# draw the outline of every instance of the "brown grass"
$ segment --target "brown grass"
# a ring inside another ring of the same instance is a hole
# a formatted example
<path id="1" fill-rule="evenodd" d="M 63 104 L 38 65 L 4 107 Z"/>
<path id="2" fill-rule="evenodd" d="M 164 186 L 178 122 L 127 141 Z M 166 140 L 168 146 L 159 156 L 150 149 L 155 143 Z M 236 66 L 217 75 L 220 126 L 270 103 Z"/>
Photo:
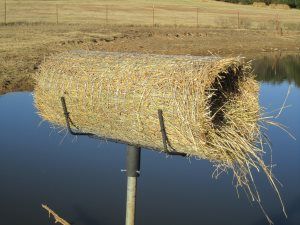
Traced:
<path id="1" fill-rule="evenodd" d="M 4 27 L 4 5 L 0 6 L 0 94 L 15 90 L 32 90 L 33 84 L 30 77 L 46 55 L 72 49 L 88 49 L 106 51 L 144 52 L 149 53 L 207 55 L 211 52 L 221 55 L 236 54 L 244 54 L 250 52 L 268 51 L 274 49 L 285 51 L 299 51 L 300 10 L 265 9 L 214 1 L 204 1 L 190 0 L 186 1 L 172 0 L 166 0 L 155 2 L 155 27 L 152 27 L 152 3 L 146 0 L 114 1 L 94 0 L 88 0 L 84 2 L 77 0 L 60 1 L 40 0 L 8 0 L 7 5 L 7 25 Z M 239 30 L 237 30 L 237 12 L 239 12 L 240 19 Z M 108 24 L 106 24 L 106 5 L 108 9 Z M 57 23 L 56 6 L 58 2 L 58 26 Z M 114 38 L 121 34 L 125 38 Z M 199 27 L 196 28 L 198 16 Z M 105 38 L 111 39 L 106 42 Z M 279 19 L 277 24 L 277 14 Z"/>
<path id="2" fill-rule="evenodd" d="M 61 95 L 65 97 L 72 121 L 80 131 L 90 132 L 103 137 L 118 139 L 137 145 L 145 146 L 164 151 L 157 114 L 157 110 L 162 109 L 169 141 L 172 149 L 193 156 L 211 161 L 216 167 L 213 177 L 218 177 L 223 171 L 232 170 L 236 183 L 236 188 L 241 187 L 249 194 L 250 198 L 261 206 L 261 201 L 253 179 L 251 170 L 263 171 L 266 175 L 283 205 L 271 171 L 262 159 L 265 152 L 263 135 L 261 131 L 263 119 L 258 105 L 258 84 L 254 79 L 249 65 L 242 62 L 241 58 L 232 58 L 222 59 L 215 57 L 170 56 L 122 53 L 82 52 L 71 52 L 52 57 L 42 65 L 39 73 L 36 77 L 35 103 L 42 118 L 59 126 L 65 127 L 65 120 L 60 100 Z"/>
<path id="3" fill-rule="evenodd" d="M 21 23 L 7 26 L 0 26 L 1 39 L 0 37 L 0 93 L 5 93 L 9 91 L 27 90 L 31 92 L 33 85 L 32 80 L 30 76 L 35 73 L 40 63 L 46 57 L 51 54 L 73 49 L 110 51 L 127 52 L 138 52 L 162 54 L 176 54 L 209 55 L 212 53 L 224 56 L 227 55 L 238 55 L 242 54 L 244 56 L 256 54 L 260 52 L 279 51 L 299 51 L 300 47 L 300 33 L 293 31 L 287 32 L 284 28 L 282 37 L 276 31 L 240 30 L 213 29 L 178 26 L 161 26 L 157 27 L 137 26 L 108 26 L 88 24 L 77 24 L 69 25 L 67 24 Z M 215 22 L 220 26 L 226 27 L 233 20 L 227 20 L 224 16 Z M 241 16 L 240 21 L 240 27 L 243 28 L 252 22 Z M 272 26 L 275 27 L 274 21 L 266 21 L 266 27 Z M 283 27 L 289 27 L 292 29 L 299 29 L 290 24 L 282 24 Z"/>
<path id="4" fill-rule="evenodd" d="M 7 3 L 7 23 L 22 22 L 44 22 L 56 23 L 56 5 L 58 5 L 58 15 L 59 23 L 102 24 L 106 24 L 106 7 L 108 7 L 108 24 L 119 24 L 148 25 L 152 26 L 152 1 L 144 0 L 135 0 L 123 1 L 113 0 L 109 1 L 101 0 L 87 0 L 83 1 L 75 0 L 62 0 L 58 1 L 42 0 L 25 0 L 21 1 L 15 0 L 9 0 Z M 197 8 L 199 9 L 198 20 L 200 27 L 208 27 L 215 28 L 219 27 L 215 21 L 220 17 L 225 17 L 229 20 L 235 20 L 235 22 L 228 24 L 227 28 L 231 29 L 236 28 L 237 12 L 239 12 L 241 16 L 245 16 L 251 23 L 251 27 L 246 28 L 260 28 L 259 23 L 264 23 L 266 19 L 272 19 L 275 15 L 279 14 L 282 23 L 290 23 L 297 24 L 300 19 L 300 10 L 285 10 L 276 5 L 275 8 L 267 7 L 254 7 L 250 5 L 240 5 L 214 1 L 206 1 L 190 0 L 186 1 L 174 0 L 163 0 L 159 1 L 154 1 L 155 15 L 155 23 L 161 25 L 174 25 L 176 23 L 180 25 L 193 26 L 197 26 Z M 0 18 L 4 18 L 4 10 L 0 5 Z M 273 29 L 273 27 L 268 27 L 268 29 Z"/>

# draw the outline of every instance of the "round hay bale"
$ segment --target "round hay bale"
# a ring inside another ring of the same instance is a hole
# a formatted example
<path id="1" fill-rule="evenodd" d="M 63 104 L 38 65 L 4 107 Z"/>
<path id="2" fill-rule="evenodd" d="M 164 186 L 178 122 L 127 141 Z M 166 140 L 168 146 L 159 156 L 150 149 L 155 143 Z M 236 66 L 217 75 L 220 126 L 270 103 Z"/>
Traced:
<path id="1" fill-rule="evenodd" d="M 290 6 L 286 4 L 280 4 L 272 3 L 268 6 L 275 9 L 290 9 Z"/>
<path id="2" fill-rule="evenodd" d="M 252 6 L 253 5 L 255 7 L 267 7 L 266 3 L 264 2 L 253 2 Z"/>
<path id="3" fill-rule="evenodd" d="M 108 138 L 123 140 L 130 143 L 150 147 L 154 149 L 164 150 L 157 111 L 162 110 L 168 138 L 173 148 L 177 151 L 210 159 L 212 155 L 217 158 L 220 153 L 215 146 L 216 135 L 223 139 L 223 133 L 227 135 L 226 130 L 234 127 L 235 131 L 251 141 L 254 137 L 252 133 L 255 129 L 259 113 L 258 100 L 258 85 L 251 75 L 249 68 L 245 67 L 239 58 L 222 59 L 214 57 L 171 56 L 95 52 L 91 53 L 73 52 L 53 57 L 41 66 L 35 90 L 35 100 L 37 108 L 44 119 L 61 126 L 66 124 L 60 100 L 61 95 L 66 98 L 67 107 L 73 122 L 81 131 L 93 133 Z"/>
<path id="4" fill-rule="evenodd" d="M 210 160 L 217 167 L 213 175 L 217 176 L 228 169 L 232 170 L 238 186 L 246 186 L 245 190 L 249 191 L 254 200 L 261 201 L 253 183 L 251 168 L 262 169 L 279 195 L 270 170 L 264 163 L 263 158 L 262 136 L 260 132 L 260 110 L 258 100 L 259 85 L 255 80 L 250 66 L 240 58 L 199 57 L 191 56 L 173 56 L 126 53 L 83 52 L 79 51 L 65 53 L 51 57 L 42 64 L 36 78 L 36 83 L 34 96 L 35 104 L 42 118 L 59 126 L 65 127 L 66 123 L 60 98 L 64 95 L 70 117 L 76 128 L 83 132 L 93 133 L 99 136 L 120 140 L 137 145 L 164 151 L 160 125 L 157 110 L 162 109 L 169 144 L 168 151 L 175 151 Z"/>

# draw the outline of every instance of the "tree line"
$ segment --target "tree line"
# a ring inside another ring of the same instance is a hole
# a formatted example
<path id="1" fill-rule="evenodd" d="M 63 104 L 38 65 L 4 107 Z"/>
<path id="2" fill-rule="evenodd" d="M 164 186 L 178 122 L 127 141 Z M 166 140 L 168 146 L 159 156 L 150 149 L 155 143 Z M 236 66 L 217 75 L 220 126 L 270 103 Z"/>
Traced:
<path id="1" fill-rule="evenodd" d="M 221 1 L 233 3 L 248 4 L 253 4 L 255 2 L 263 2 L 267 5 L 274 4 L 285 4 L 291 7 L 292 8 L 300 8 L 300 0 L 218 0 L 216 1 Z"/>

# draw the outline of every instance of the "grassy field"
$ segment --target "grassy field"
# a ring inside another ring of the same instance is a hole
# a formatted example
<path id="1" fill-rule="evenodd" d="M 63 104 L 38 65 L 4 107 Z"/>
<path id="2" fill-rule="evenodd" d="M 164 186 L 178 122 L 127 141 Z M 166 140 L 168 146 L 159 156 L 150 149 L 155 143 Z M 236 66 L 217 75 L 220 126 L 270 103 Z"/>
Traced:
<path id="1" fill-rule="evenodd" d="M 153 25 L 153 10 L 154 12 L 154 24 L 159 25 L 180 25 L 208 27 L 221 28 L 237 28 L 237 27 L 250 29 L 275 29 L 278 22 L 283 29 L 300 30 L 300 10 L 292 9 L 276 9 L 268 7 L 255 7 L 251 5 L 241 5 L 205 0 L 188 0 L 184 1 L 176 0 L 162 0 L 158 1 L 146 0 L 138 0 L 120 1 L 114 0 L 110 1 L 98 0 L 87 0 L 83 1 L 77 0 L 62 0 L 58 1 L 48 0 L 24 0 L 20 1 L 12 0 L 6 0 L 6 23 L 23 22 L 49 22 L 56 23 L 58 18 L 58 23 L 69 23 L 118 24 Z M 4 21 L 4 2 L 0 8 L 0 14 Z"/>
<path id="2" fill-rule="evenodd" d="M 251 55 L 265 52 L 282 51 L 300 51 L 300 10 L 273 9 L 265 7 L 261 8 L 210 1 L 186 1 L 172 0 L 154 1 L 154 21 L 155 25 L 153 28 L 153 1 L 140 0 L 130 1 L 98 1 L 94 0 L 86 1 L 73 0 L 49 1 L 19 1 L 7 0 L 7 15 L 6 19 L 7 25 L 0 25 L 0 94 L 12 91 L 32 90 L 34 85 L 32 77 L 39 65 L 48 55 L 69 50 L 77 49 L 111 51 L 155 53 L 162 54 L 223 55 Z M 0 20 L 4 18 L 4 0 L 0 4 Z M 56 5 L 58 5 L 58 25 L 56 19 Z M 198 11 L 198 28 L 197 25 L 197 7 Z M 107 22 L 106 19 L 106 6 L 107 8 Z M 236 22 L 239 21 L 239 30 Z M 276 29 L 279 25 L 280 29 Z"/>

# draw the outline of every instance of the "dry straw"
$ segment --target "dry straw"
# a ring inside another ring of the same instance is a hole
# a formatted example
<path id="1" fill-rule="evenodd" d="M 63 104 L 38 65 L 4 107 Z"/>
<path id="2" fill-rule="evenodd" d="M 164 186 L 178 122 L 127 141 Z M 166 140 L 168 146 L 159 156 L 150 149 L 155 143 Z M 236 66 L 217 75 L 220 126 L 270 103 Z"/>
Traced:
<path id="1" fill-rule="evenodd" d="M 51 209 L 46 205 L 43 204 L 41 205 L 43 209 L 44 208 L 48 213 L 49 219 L 51 216 L 52 215 L 53 216 L 55 224 L 57 223 L 63 225 L 71 225 L 71 224 L 59 216 L 56 212 Z"/>
<path id="2" fill-rule="evenodd" d="M 231 58 L 180 56 L 170 56 L 124 53 L 81 52 L 69 52 L 52 57 L 40 66 L 40 70 L 36 78 L 35 103 L 40 114 L 43 119 L 62 127 L 66 124 L 60 99 L 61 95 L 65 97 L 69 113 L 73 122 L 79 130 L 144 146 L 149 146 L 154 149 L 164 151 L 157 110 L 161 109 L 163 113 L 167 135 L 173 150 L 211 161 L 215 165 L 216 169 L 213 175 L 217 178 L 220 173 L 232 169 L 236 183 L 236 187 L 243 187 L 253 201 L 261 202 L 252 177 L 252 169 L 264 172 L 281 200 L 271 171 L 263 161 L 264 149 L 263 137 L 260 124 L 262 120 L 258 100 L 259 85 L 255 80 L 249 65 L 240 58 Z"/>

